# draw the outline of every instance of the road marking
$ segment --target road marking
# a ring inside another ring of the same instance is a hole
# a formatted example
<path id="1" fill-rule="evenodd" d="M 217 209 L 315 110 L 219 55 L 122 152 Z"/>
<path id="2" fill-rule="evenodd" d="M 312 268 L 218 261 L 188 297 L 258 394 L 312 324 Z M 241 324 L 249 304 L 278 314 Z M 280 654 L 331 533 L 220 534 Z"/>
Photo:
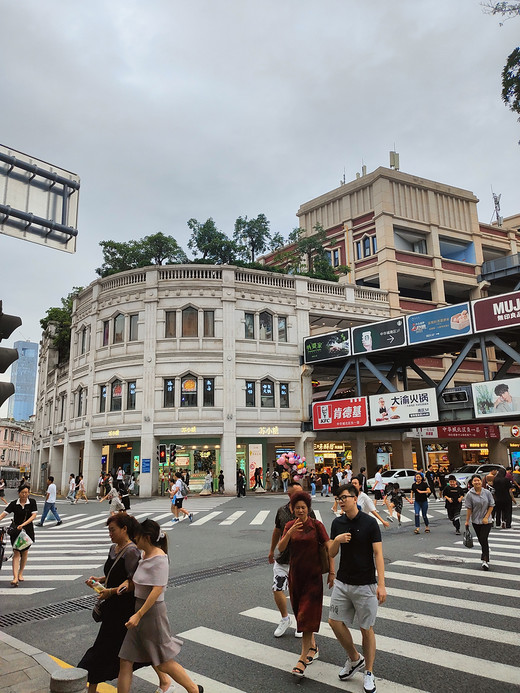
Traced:
<path id="1" fill-rule="evenodd" d="M 164 513 L 157 516 L 154 516 L 152 519 L 157 522 L 160 522 L 158 521 L 167 517 L 173 517 L 173 513 L 170 511 L 171 512 Z"/>
<path id="2" fill-rule="evenodd" d="M 22 587 L 14 588 L 0 588 L 0 596 L 5 596 L 9 595 L 14 596 L 14 594 L 24 596 L 28 596 L 48 591 L 52 591 L 55 587 L 49 588 L 30 588 Z"/>
<path id="3" fill-rule="evenodd" d="M 436 547 L 436 550 L 448 551 L 453 552 L 457 552 L 476 553 L 481 554 L 481 549 L 479 545 L 471 549 L 465 547 L 462 545 L 458 547 L 456 546 L 448 547 L 442 546 L 440 547 Z M 504 556 L 509 558 L 514 559 L 520 560 L 520 555 L 517 553 L 513 553 L 501 551 L 493 551 L 493 556 Z"/>
<path id="4" fill-rule="evenodd" d="M 108 520 L 109 515 L 105 515 L 103 512 L 103 517 L 100 518 L 92 522 L 90 522 L 82 526 L 83 531 L 84 530 L 89 529 L 94 526 L 101 524 L 106 524 L 107 518 Z"/>
<path id="5" fill-rule="evenodd" d="M 230 525 L 237 521 L 240 517 L 246 513 L 246 511 L 237 511 L 233 513 L 232 513 L 227 519 L 220 522 L 219 525 Z"/>
<path id="6" fill-rule="evenodd" d="M 93 569 L 97 568 L 103 564 L 103 560 L 99 562 L 93 562 L 89 564 L 82 563 L 80 567 L 77 563 L 73 564 L 58 565 L 52 564 L 53 565 L 39 564 L 37 567 L 38 571 L 56 571 L 73 570 L 77 571 L 79 567 L 80 568 L 85 571 L 88 569 Z M 28 564 L 30 566 L 30 560 Z M 62 579 L 60 578 L 54 578 L 57 579 Z M 31 557 L 31 561 L 33 560 Z"/>
<path id="7" fill-rule="evenodd" d="M 482 592 L 488 594 L 492 589 L 495 594 L 518 598 L 518 590 L 487 585 L 479 585 L 465 582 L 463 583 L 456 583 L 452 580 L 436 579 L 427 576 L 424 583 L 429 586 L 436 586 L 445 587 L 457 590 L 462 590 L 470 592 Z M 385 570 L 385 578 L 403 581 L 410 581 L 411 575 L 407 575 Z M 419 578 L 420 576 L 413 576 Z"/>
<path id="8" fill-rule="evenodd" d="M 209 513 L 203 517 L 195 521 L 190 524 L 191 527 L 195 526 L 199 526 L 206 523 L 222 513 L 222 511 L 214 511 Z"/>
<path id="9" fill-rule="evenodd" d="M 198 627 L 178 634 L 177 636 L 220 651 L 280 670 L 288 674 L 296 663 L 298 655 L 284 650 L 245 639 L 204 627 Z M 337 689 L 345 690 L 345 683 L 338 679 L 338 670 L 344 664 L 333 665 L 317 659 L 305 672 L 305 679 L 313 680 Z M 377 678 L 379 688 L 386 693 L 421 693 L 419 689 Z M 280 680 L 279 690 L 285 690 L 288 686 L 285 680 Z M 277 623 L 280 617 L 278 612 L 273 612 Z M 428 661 L 437 661 L 433 658 Z"/>
<path id="10" fill-rule="evenodd" d="M 315 516 L 317 520 L 323 524 L 324 524 L 323 521 L 321 514 L 319 510 L 313 509 L 314 511 Z"/>
<path id="11" fill-rule="evenodd" d="M 261 525 L 264 523 L 270 512 L 270 510 L 262 510 L 257 513 L 257 514 L 249 524 L 252 525 Z"/>
<path id="12" fill-rule="evenodd" d="M 56 581 L 56 577 L 51 575 L 42 576 L 38 574 L 33 575 L 31 571 L 26 567 L 24 571 L 25 582 L 31 581 L 38 582 L 42 581 L 45 582 Z M 65 575 L 60 577 L 60 580 L 68 581 L 72 581 L 82 577 L 82 575 Z M 0 581 L 3 582 L 11 581 L 13 576 L 7 575 L 0 575 Z M 60 566 L 60 570 L 63 568 Z"/>
<path id="13" fill-rule="evenodd" d="M 444 650 L 412 642 L 377 634 L 377 650 L 386 652 L 417 661 L 435 662 L 436 666 L 463 672 L 504 683 L 520 685 L 520 671 L 518 667 L 503 663 Z M 278 611 L 261 607 L 255 607 L 240 614 L 270 623 L 278 623 L 280 618 Z M 335 636 L 328 623 L 321 622 L 319 636 L 335 639 Z M 351 631 L 356 646 L 361 645 L 361 634 L 357 630 Z M 230 637 L 219 632 L 218 639 Z M 381 684 L 381 689 L 387 691 L 386 685 Z M 446 621 L 451 631 L 451 621 Z"/>
<path id="14" fill-rule="evenodd" d="M 187 673 L 194 682 L 203 686 L 212 693 L 246 693 L 243 691 L 204 676 L 192 671 L 186 670 Z M 156 673 L 152 667 L 145 667 L 134 672 L 134 676 L 147 681 L 157 686 L 158 678 Z"/>
<path id="15" fill-rule="evenodd" d="M 68 527 L 85 522 L 86 518 L 89 518 L 83 513 L 82 512 L 82 517 L 78 517 L 76 514 L 74 517 L 78 518 L 71 521 L 69 521 L 67 517 L 66 520 L 64 524 Z M 54 524 L 52 528 L 57 528 L 57 524 Z M 45 522 L 44 527 L 48 526 Z M 61 525 L 60 527 L 60 532 L 61 530 Z"/>
<path id="16" fill-rule="evenodd" d="M 517 574 L 503 573 L 484 573 L 480 570 L 477 571 L 471 568 L 463 568 L 454 566 L 438 565 L 436 563 L 422 564 L 406 561 L 393 561 L 391 564 L 392 567 L 399 566 L 415 569 L 437 572 L 446 572 L 452 574 L 456 574 L 467 575 L 475 578 L 478 572 L 480 580 L 485 577 L 507 581 L 512 581 L 518 583 L 519 579 Z M 492 585 L 488 586 L 492 589 Z M 477 561 L 472 562 L 477 564 Z M 479 565 L 482 562 L 478 561 Z"/>

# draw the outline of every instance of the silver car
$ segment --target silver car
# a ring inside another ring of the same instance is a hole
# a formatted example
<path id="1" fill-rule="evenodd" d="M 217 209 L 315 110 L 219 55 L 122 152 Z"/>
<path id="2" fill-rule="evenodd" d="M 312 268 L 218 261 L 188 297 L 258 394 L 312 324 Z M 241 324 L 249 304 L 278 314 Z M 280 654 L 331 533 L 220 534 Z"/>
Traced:
<path id="1" fill-rule="evenodd" d="M 415 470 L 406 468 L 401 468 L 397 469 L 392 469 L 381 472 L 382 480 L 385 484 L 392 483 L 398 483 L 401 489 L 407 491 L 411 490 L 411 487 L 414 482 L 414 478 L 417 472 Z M 371 491 L 375 483 L 375 477 L 374 477 L 367 480 L 368 486 Z"/>
<path id="2" fill-rule="evenodd" d="M 477 474 L 482 478 L 487 475 L 490 471 L 504 469 L 501 465 L 487 463 L 482 465 L 472 464 L 468 464 L 455 470 L 452 474 L 453 474 L 462 488 L 467 488 L 468 481 L 470 480 L 473 475 Z"/>

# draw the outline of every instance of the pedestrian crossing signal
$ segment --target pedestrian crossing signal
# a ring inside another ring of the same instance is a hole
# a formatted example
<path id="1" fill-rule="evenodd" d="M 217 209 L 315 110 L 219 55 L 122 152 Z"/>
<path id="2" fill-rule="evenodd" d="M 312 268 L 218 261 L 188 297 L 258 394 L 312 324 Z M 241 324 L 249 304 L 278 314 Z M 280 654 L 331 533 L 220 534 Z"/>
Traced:
<path id="1" fill-rule="evenodd" d="M 162 466 L 166 464 L 166 445 L 161 443 L 158 447 L 157 457 L 160 465 Z"/>

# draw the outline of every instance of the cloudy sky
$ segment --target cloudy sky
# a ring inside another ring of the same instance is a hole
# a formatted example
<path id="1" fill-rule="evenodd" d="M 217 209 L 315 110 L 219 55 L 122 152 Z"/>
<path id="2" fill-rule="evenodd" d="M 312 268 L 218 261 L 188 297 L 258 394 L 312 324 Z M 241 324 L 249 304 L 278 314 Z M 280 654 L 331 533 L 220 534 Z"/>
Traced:
<path id="1" fill-rule="evenodd" d="M 57 0 L 4 0 L 0 6 L 3 62 L 0 72 L 1 116 L 0 143 L 81 175 L 77 253 L 71 255 L 0 235 L 1 292 L 5 312 L 21 315 L 24 323 L 12 338 L 40 341 L 39 319 L 76 285 L 88 286 L 101 262 L 100 239 L 132 240 L 159 231 L 173 235 L 187 251 L 187 219 L 213 217 L 220 229 L 231 235 L 236 216 L 265 213 L 273 230 L 285 235 L 298 223 L 295 214 L 301 203 L 336 187 L 344 173 L 350 181 L 365 163 L 368 171 L 388 164 L 388 150 L 399 150 L 402 171 L 471 190 L 480 198 L 479 219 L 489 223 L 493 212 L 491 189 L 502 194 L 502 216 L 519 213 L 518 183 L 520 126 L 500 98 L 500 73 L 509 53 L 518 45 L 520 18 L 504 22 L 483 13 L 479 0 L 146 0 L 90 0 L 86 3 Z"/>

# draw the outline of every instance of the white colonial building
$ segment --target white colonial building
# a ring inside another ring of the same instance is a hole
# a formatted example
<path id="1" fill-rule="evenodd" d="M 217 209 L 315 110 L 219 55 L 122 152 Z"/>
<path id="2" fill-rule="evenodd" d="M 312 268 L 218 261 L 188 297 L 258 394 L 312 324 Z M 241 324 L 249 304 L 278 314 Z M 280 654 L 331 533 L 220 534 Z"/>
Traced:
<path id="1" fill-rule="evenodd" d="M 245 469 L 247 477 L 258 464 L 266 469 L 283 450 L 291 449 L 313 460 L 314 431 L 302 431 L 302 421 L 307 421 L 312 397 L 311 370 L 302 365 L 303 341 L 307 335 L 389 318 L 388 294 L 383 290 L 226 266 L 178 265 L 147 267 L 96 280 L 78 295 L 74 305 L 69 363 L 60 365 L 52 345 L 52 327 L 44 334 L 41 347 L 32 477 L 34 482 L 52 474 L 64 490 L 70 473 L 83 473 L 89 494 L 94 492 L 100 470 L 124 467 L 127 473 L 136 473 L 142 497 L 158 493 L 160 474 L 174 467 L 188 470 L 196 489 L 210 467 L 216 476 L 222 469 L 227 491 L 235 487 L 237 465 Z M 166 446 L 166 458 L 159 461 L 159 445 Z M 171 444 L 176 445 L 175 461 L 169 459 Z"/>

